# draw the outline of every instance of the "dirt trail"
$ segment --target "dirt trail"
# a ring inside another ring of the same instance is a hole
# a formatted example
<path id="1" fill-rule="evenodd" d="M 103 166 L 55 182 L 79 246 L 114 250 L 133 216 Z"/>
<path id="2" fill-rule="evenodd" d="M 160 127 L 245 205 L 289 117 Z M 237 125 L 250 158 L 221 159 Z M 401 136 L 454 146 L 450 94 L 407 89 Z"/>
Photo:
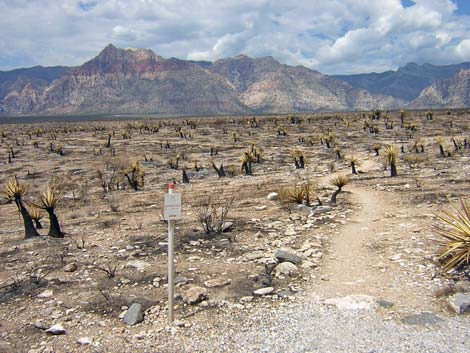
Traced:
<path id="1" fill-rule="evenodd" d="M 320 271 L 320 277 L 313 285 L 314 294 L 324 298 L 335 297 L 342 297 L 355 294 L 362 294 L 394 302 L 397 306 L 402 306 L 412 309 L 431 310 L 436 302 L 429 289 L 424 289 L 404 268 L 404 261 L 400 258 L 396 258 L 400 251 L 405 246 L 412 247 L 410 240 L 412 233 L 412 228 L 404 226 L 402 218 L 397 217 L 397 213 L 413 212 L 413 210 L 405 209 L 396 195 L 381 191 L 377 191 L 365 186 L 356 186 L 353 182 L 344 188 L 351 193 L 353 201 L 357 204 L 357 210 L 351 214 L 346 225 L 340 227 L 337 234 L 333 236 L 331 240 L 329 253 L 322 264 Z"/>
<path id="2" fill-rule="evenodd" d="M 389 274 L 383 273 L 377 266 L 377 259 L 370 253 L 369 246 L 383 229 L 386 215 L 394 205 L 384 202 L 383 196 L 362 187 L 347 187 L 357 201 L 360 208 L 352 217 L 349 223 L 341 228 L 338 235 L 332 239 L 330 254 L 323 265 L 321 288 L 323 293 L 330 295 L 369 294 L 375 296 L 379 294 L 383 287 L 389 280 Z"/>

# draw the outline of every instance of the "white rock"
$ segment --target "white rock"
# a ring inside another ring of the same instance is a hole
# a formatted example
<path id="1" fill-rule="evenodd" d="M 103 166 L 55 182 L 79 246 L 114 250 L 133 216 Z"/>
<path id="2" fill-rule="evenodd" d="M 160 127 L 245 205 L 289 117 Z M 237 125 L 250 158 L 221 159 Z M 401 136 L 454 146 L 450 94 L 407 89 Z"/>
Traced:
<path id="1" fill-rule="evenodd" d="M 135 260 L 127 262 L 126 266 L 128 267 L 132 267 L 140 271 L 142 271 L 151 266 L 150 264 L 144 261 L 140 260 Z"/>
<path id="2" fill-rule="evenodd" d="M 47 333 L 53 335 L 61 335 L 67 333 L 61 324 L 55 324 L 45 331 Z"/>
<path id="3" fill-rule="evenodd" d="M 366 295 L 362 295 L 358 294 L 359 295 L 352 295 L 341 298 L 334 298 L 325 300 L 325 304 L 333 305 L 337 307 L 341 311 L 355 311 L 370 310 L 374 308 L 375 302 L 374 298 L 370 296 Z"/>
<path id="4" fill-rule="evenodd" d="M 267 199 L 272 201 L 277 200 L 279 196 L 278 193 L 274 192 L 272 192 L 267 195 Z"/>
<path id="5" fill-rule="evenodd" d="M 80 337 L 77 341 L 78 344 L 83 345 L 88 345 L 92 343 L 92 342 L 91 338 L 87 337 Z"/>
<path id="6" fill-rule="evenodd" d="M 254 295 L 261 296 L 268 295 L 274 292 L 274 288 L 272 287 L 266 287 L 258 289 L 253 292 Z"/>

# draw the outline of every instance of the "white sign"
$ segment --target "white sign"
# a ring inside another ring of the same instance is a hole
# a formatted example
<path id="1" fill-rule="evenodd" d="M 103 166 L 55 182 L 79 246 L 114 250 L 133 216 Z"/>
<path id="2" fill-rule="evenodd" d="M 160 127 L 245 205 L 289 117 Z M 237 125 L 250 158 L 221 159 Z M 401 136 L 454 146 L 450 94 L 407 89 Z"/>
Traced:
<path id="1" fill-rule="evenodd" d="M 171 194 L 165 194 L 164 197 L 164 219 L 168 221 L 169 220 L 180 220 L 181 218 L 181 193 L 173 193 Z"/>

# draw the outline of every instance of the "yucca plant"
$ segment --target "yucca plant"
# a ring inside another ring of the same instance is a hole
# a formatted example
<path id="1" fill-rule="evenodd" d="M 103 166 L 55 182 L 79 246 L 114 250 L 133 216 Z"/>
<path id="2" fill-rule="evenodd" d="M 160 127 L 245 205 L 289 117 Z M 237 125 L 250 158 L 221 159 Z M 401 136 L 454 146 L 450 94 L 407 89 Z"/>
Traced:
<path id="1" fill-rule="evenodd" d="M 461 208 L 451 202 L 453 212 L 447 211 L 443 211 L 443 215 L 435 215 L 440 222 L 435 228 L 438 234 L 446 239 L 446 241 L 439 242 L 444 246 L 444 250 L 439 257 L 445 270 L 457 269 L 462 266 L 470 264 L 470 208 L 467 202 L 461 200 Z"/>
<path id="2" fill-rule="evenodd" d="M 436 143 L 439 145 L 440 155 L 441 157 L 445 157 L 445 151 L 444 147 L 445 139 L 443 137 L 439 137 L 436 139 Z"/>
<path id="3" fill-rule="evenodd" d="M 350 160 L 350 165 L 352 170 L 352 174 L 357 175 L 358 175 L 358 173 L 355 167 L 359 165 L 359 160 L 357 156 L 351 156 L 349 160 Z"/>
<path id="4" fill-rule="evenodd" d="M 386 163 L 390 165 L 390 175 L 393 177 L 397 176 L 397 166 L 396 168 L 397 159 L 399 152 L 399 150 L 393 145 L 387 145 L 385 148 L 385 157 Z"/>
<path id="5" fill-rule="evenodd" d="M 41 219 L 43 218 L 43 215 L 38 208 L 34 207 L 32 209 L 30 214 L 33 221 L 34 221 L 35 227 L 37 229 L 42 229 Z"/>
<path id="6" fill-rule="evenodd" d="M 343 175 L 339 175 L 331 180 L 330 179 L 330 184 L 337 187 L 337 189 L 332 195 L 329 204 L 332 206 L 336 205 L 337 199 L 337 195 L 341 192 L 343 187 L 350 183 L 350 179 L 347 177 Z"/>
<path id="7" fill-rule="evenodd" d="M 20 184 L 15 176 L 6 182 L 4 196 L 8 202 L 15 202 L 18 209 L 22 216 L 24 224 L 25 232 L 25 239 L 35 237 L 40 235 L 35 228 L 31 217 L 23 202 L 23 199 L 27 191 L 28 185 Z"/>
<path id="8" fill-rule="evenodd" d="M 241 158 L 242 165 L 241 166 L 241 170 L 245 172 L 245 175 L 252 175 L 252 163 L 255 162 L 256 162 L 256 158 L 254 156 L 251 152 L 252 151 L 245 151 L 242 157 Z"/>
<path id="9" fill-rule="evenodd" d="M 40 201 L 38 204 L 34 204 L 37 208 L 44 209 L 48 213 L 50 222 L 50 226 L 48 234 L 49 236 L 57 238 L 63 238 L 64 234 L 61 229 L 58 219 L 55 213 L 56 206 L 60 201 L 62 197 L 62 192 L 52 185 L 48 185 L 41 194 L 39 200 Z"/>
<path id="10" fill-rule="evenodd" d="M 294 162 L 296 169 L 304 169 L 305 167 L 306 160 L 304 152 L 300 150 L 293 150 L 291 153 L 292 156 L 294 160 Z"/>
<path id="11" fill-rule="evenodd" d="M 139 189 L 143 188 L 144 184 L 144 179 L 145 173 L 144 169 L 138 161 L 132 163 L 131 164 L 128 169 L 127 169 L 123 172 L 127 179 L 129 184 L 132 188 L 134 191 L 138 191 Z"/>

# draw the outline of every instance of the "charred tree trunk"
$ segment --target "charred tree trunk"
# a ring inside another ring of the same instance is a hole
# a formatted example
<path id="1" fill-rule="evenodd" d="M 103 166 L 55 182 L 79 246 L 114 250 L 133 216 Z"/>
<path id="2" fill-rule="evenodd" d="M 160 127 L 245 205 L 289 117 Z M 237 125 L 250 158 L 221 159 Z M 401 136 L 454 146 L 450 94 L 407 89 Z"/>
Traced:
<path id="1" fill-rule="evenodd" d="M 56 238 L 63 238 L 64 236 L 63 232 L 61 230 L 57 217 L 54 212 L 54 210 L 50 208 L 45 209 L 49 216 L 50 222 L 50 226 L 48 236 Z"/>
<path id="2" fill-rule="evenodd" d="M 25 232 L 25 239 L 34 238 L 32 237 L 40 236 L 33 224 L 32 218 L 31 217 L 28 211 L 25 207 L 21 199 L 16 199 L 15 202 L 22 216 L 24 224 Z"/>
<path id="3" fill-rule="evenodd" d="M 395 163 L 391 163 L 390 167 L 391 177 L 393 177 L 397 176 L 397 170 L 396 165 Z"/>
<path id="4" fill-rule="evenodd" d="M 331 206 L 335 206 L 336 204 L 337 195 L 342 191 L 342 188 L 340 187 L 332 194 L 329 204 Z"/>
<path id="5" fill-rule="evenodd" d="M 356 175 L 358 174 L 355 166 L 355 163 L 351 163 L 352 173 L 352 174 Z"/>
<path id="6" fill-rule="evenodd" d="M 182 183 L 187 184 L 189 184 L 190 183 L 189 178 L 185 170 L 183 170 L 182 173 Z"/>

